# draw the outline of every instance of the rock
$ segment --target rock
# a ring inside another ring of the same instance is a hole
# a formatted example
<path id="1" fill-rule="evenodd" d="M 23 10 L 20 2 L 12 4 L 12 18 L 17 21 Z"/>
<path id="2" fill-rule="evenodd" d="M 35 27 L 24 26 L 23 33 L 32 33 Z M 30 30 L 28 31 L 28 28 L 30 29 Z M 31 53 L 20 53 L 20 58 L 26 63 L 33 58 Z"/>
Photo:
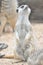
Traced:
<path id="1" fill-rule="evenodd" d="M 5 57 L 5 54 L 1 54 L 0 52 L 0 57 L 1 59 L 4 55 Z"/>
<path id="2" fill-rule="evenodd" d="M 4 43 L 0 43 L 0 51 L 7 48 L 8 46 L 8 45 Z"/>

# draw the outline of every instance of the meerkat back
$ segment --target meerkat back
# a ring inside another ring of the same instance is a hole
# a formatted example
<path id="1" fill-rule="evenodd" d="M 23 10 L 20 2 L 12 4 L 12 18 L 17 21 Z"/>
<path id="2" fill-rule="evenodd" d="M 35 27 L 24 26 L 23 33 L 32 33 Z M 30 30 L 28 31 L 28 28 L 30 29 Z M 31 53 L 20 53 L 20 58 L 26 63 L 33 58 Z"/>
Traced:
<path id="1" fill-rule="evenodd" d="M 17 19 L 17 13 L 16 13 L 16 10 L 18 6 L 18 1 L 17 0 L 1 0 L 0 2 L 2 3 L 0 4 L 0 18 L 1 18 L 0 20 L 2 22 L 3 21 L 4 26 L 3 25 L 0 26 L 3 28 L 2 30 L 2 32 L 5 26 L 6 22 L 9 22 L 12 27 L 14 30 L 15 24 Z M 5 17 L 7 19 L 3 21 L 3 17 Z M 2 18 L 1 17 L 2 17 Z M 1 20 L 2 19 L 2 20 Z"/>

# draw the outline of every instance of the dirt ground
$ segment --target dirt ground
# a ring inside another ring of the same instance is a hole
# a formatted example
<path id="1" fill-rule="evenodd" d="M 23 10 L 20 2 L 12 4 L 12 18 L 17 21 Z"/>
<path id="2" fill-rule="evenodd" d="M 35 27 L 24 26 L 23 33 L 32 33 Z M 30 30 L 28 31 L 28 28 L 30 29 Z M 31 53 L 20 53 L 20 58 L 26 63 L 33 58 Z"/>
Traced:
<path id="1" fill-rule="evenodd" d="M 0 53 L 5 54 L 5 56 L 6 58 L 2 58 L 2 60 L 0 57 L 0 65 L 27 65 L 27 63 L 26 62 L 22 62 L 16 63 L 20 60 L 14 59 L 13 58 L 11 59 L 9 58 L 8 60 L 7 56 L 8 57 L 12 55 L 14 55 L 15 49 L 16 44 L 15 46 L 16 43 L 15 38 L 15 34 L 13 33 L 5 33 L 7 34 L 3 34 L 0 38 L 0 43 L 6 43 L 8 46 L 8 48 L 2 51 L 0 51 Z M 38 40 L 39 48 L 43 48 L 43 23 L 33 23 L 35 24 L 31 24 L 33 25 L 33 29 L 35 32 Z"/>

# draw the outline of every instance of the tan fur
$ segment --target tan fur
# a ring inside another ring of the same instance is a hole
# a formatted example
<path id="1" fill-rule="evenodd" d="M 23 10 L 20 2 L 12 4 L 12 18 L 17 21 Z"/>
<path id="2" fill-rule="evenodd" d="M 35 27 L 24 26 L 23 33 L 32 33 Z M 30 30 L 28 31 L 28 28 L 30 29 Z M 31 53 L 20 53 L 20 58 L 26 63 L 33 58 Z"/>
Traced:
<path id="1" fill-rule="evenodd" d="M 9 22 L 13 29 L 14 29 L 16 21 L 17 21 L 17 17 L 16 8 L 18 7 L 18 3 L 17 0 L 2 0 L 1 4 L 1 8 L 0 17 L 0 21 L 3 22 L 1 26 L 0 27 L 1 28 L 3 29 L 0 29 L 1 31 L 2 32 L 5 26 L 6 22 Z M 3 19 L 4 16 L 5 19 Z"/>
<path id="2" fill-rule="evenodd" d="M 3 30 L 7 20 L 6 19 L 4 16 L 0 16 L 0 24 L 1 22 L 0 27 L 0 35 L 2 35 Z"/>

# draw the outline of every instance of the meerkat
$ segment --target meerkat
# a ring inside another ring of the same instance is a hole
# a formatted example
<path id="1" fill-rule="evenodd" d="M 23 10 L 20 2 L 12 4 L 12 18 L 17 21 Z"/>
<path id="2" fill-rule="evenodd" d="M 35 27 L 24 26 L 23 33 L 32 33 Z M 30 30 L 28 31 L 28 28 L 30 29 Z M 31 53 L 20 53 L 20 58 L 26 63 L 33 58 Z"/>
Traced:
<path id="1" fill-rule="evenodd" d="M 43 65 L 43 49 L 36 51 L 35 51 L 30 57 L 29 56 L 27 61 L 29 65 Z"/>
<path id="2" fill-rule="evenodd" d="M 39 45 L 37 41 L 37 39 L 35 35 L 31 24 L 28 18 L 29 14 L 30 16 L 31 10 L 28 6 L 29 5 L 21 5 L 17 10 L 18 14 L 18 18 L 17 22 L 15 26 L 15 32 L 17 43 L 16 47 L 16 51 L 19 57 L 19 59 L 20 57 L 22 61 L 23 60 L 27 62 L 28 64 L 29 65 L 43 65 L 43 49 L 39 49 Z"/>
<path id="3" fill-rule="evenodd" d="M 16 0 L 0 0 L 0 20 L 1 26 L 0 24 L 1 31 L 0 32 L 3 32 L 3 30 L 5 26 L 6 22 L 9 22 L 12 28 L 13 29 L 14 29 L 17 18 L 17 15 L 16 10 L 18 6 L 18 1 Z"/>
<path id="4" fill-rule="evenodd" d="M 27 59 L 31 54 L 32 53 L 37 49 L 38 49 L 37 40 L 33 31 L 32 25 L 31 24 L 29 18 L 31 11 L 31 9 L 27 6 L 29 5 L 21 5 L 18 9 L 17 7 L 18 17 L 17 22 L 15 26 L 15 33 L 17 42 L 17 46 L 16 49 L 17 53 L 22 60 L 27 60 Z"/>

